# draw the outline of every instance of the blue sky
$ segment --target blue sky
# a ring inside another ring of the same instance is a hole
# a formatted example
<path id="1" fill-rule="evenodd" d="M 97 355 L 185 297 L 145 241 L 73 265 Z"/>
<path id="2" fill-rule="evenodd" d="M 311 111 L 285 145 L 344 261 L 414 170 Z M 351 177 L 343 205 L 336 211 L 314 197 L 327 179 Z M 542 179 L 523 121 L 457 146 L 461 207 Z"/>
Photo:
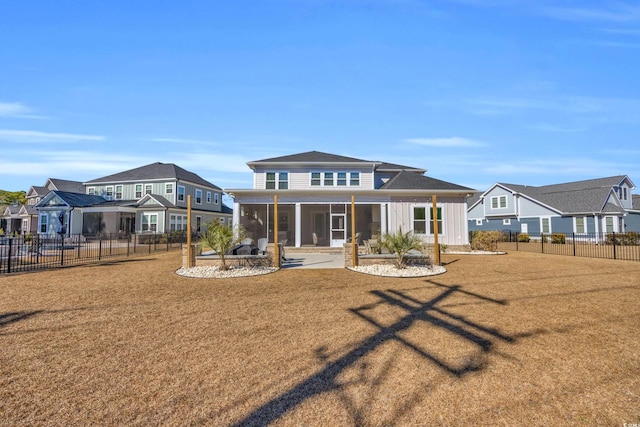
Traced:
<path id="1" fill-rule="evenodd" d="M 175 163 L 224 188 L 251 188 L 252 178 L 246 161 L 313 150 L 425 168 L 429 176 L 482 190 L 497 182 L 537 185 L 626 174 L 640 186 L 640 4 L 636 1 L 369 0 L 153 1 L 21 1 L 0 2 L 0 190 L 26 190 L 50 177 L 85 181 L 157 161 Z"/>

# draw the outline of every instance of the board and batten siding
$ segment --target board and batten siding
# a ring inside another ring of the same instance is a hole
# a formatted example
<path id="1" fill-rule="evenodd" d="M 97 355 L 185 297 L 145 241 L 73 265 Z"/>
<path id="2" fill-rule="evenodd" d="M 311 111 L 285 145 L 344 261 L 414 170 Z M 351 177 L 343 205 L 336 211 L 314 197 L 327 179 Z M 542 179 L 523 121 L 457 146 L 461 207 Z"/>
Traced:
<path id="1" fill-rule="evenodd" d="M 439 237 L 439 243 L 450 245 L 464 245 L 468 244 L 468 230 L 465 197 L 437 197 L 437 206 L 442 208 L 443 216 L 443 229 Z M 413 230 L 413 208 L 417 206 L 432 209 L 432 202 L 419 202 L 393 201 L 389 205 L 389 210 L 390 224 L 389 232 L 395 232 L 401 227 L 404 232 Z M 426 234 L 424 235 L 418 235 L 426 242 L 433 243 L 433 234 Z"/>

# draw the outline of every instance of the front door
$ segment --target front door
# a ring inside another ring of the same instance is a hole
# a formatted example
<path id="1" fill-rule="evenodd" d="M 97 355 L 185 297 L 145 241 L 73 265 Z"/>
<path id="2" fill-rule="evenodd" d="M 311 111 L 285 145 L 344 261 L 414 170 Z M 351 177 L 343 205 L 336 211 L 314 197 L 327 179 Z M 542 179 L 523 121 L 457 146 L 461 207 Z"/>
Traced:
<path id="1" fill-rule="evenodd" d="M 521 223 L 521 233 L 526 234 L 528 233 L 528 224 L 526 223 Z"/>
<path id="2" fill-rule="evenodd" d="M 346 213 L 331 213 L 331 247 L 342 247 L 346 240 Z"/>

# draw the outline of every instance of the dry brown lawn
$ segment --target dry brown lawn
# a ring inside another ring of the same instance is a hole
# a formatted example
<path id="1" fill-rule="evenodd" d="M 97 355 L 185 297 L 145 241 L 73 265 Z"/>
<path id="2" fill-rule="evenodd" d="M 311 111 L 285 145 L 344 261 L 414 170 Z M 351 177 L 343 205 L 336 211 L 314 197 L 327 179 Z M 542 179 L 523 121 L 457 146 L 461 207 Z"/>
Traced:
<path id="1" fill-rule="evenodd" d="M 295 425 L 387 426 L 398 425 L 622 425 L 640 421 L 640 263 L 523 253 L 494 256 L 447 255 L 447 274 L 428 278 L 408 279 L 377 278 L 343 270 L 283 270 L 270 275 L 241 279 L 190 279 L 174 275 L 181 255 L 171 252 L 102 265 L 0 277 L 0 424 L 5 425 Z"/>

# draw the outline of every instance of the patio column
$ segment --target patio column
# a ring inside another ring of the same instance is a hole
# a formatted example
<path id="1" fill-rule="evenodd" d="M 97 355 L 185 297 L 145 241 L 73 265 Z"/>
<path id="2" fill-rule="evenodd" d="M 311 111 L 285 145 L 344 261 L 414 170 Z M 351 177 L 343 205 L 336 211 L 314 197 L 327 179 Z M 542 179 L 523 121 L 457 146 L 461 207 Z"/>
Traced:
<path id="1" fill-rule="evenodd" d="M 234 201 L 233 205 L 232 224 L 233 225 L 235 226 L 240 224 L 240 203 L 236 201 Z"/>
<path id="2" fill-rule="evenodd" d="M 384 203 L 380 204 L 380 219 L 381 229 L 380 231 L 381 235 L 380 237 L 384 236 L 388 231 L 387 222 L 387 212 L 386 205 L 387 204 Z"/>
<path id="3" fill-rule="evenodd" d="M 299 202 L 295 204 L 295 247 L 301 247 L 301 202 L 300 204 Z"/>

